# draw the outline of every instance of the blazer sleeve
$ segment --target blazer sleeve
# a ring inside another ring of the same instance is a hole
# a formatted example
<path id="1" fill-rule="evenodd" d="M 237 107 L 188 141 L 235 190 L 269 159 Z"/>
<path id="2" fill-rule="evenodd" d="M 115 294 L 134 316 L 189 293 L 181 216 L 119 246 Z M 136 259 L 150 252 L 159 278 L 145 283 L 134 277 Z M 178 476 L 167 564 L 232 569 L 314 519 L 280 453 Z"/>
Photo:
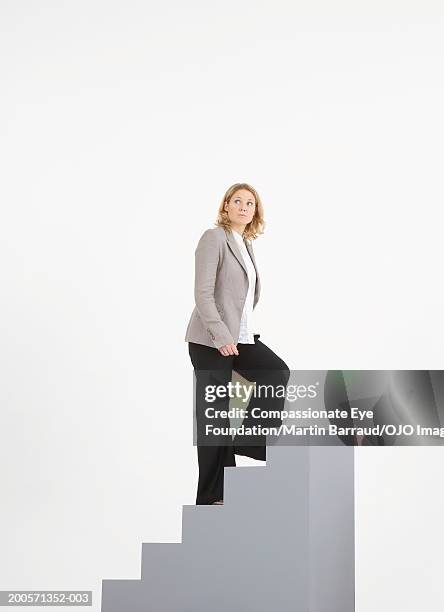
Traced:
<path id="1" fill-rule="evenodd" d="M 199 241 L 195 253 L 195 287 L 194 291 L 196 307 L 200 318 L 205 328 L 217 349 L 226 344 L 236 344 L 226 324 L 223 322 L 217 309 L 214 297 L 214 291 L 220 255 L 220 246 L 214 231 L 209 229 L 204 232 Z"/>

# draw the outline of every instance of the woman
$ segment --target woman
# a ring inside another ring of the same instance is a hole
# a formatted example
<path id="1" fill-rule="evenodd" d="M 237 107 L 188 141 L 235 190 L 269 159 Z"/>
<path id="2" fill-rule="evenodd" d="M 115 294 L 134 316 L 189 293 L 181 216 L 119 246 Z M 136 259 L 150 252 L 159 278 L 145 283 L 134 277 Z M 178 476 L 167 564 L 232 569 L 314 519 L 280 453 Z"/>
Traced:
<path id="1" fill-rule="evenodd" d="M 223 415 L 223 409 L 228 410 L 230 397 L 218 397 L 216 402 L 219 418 L 210 418 L 205 414 L 208 407 L 215 409 L 215 403 L 210 403 L 205 393 L 209 384 L 226 386 L 231 380 L 233 370 L 249 381 L 262 384 L 286 385 L 291 374 L 285 362 L 259 340 L 260 334 L 254 332 L 253 311 L 260 296 L 260 281 L 251 241 L 263 233 L 264 221 L 262 204 L 256 189 L 245 183 L 236 183 L 227 190 L 221 202 L 215 227 L 205 231 L 199 240 L 195 253 L 195 306 L 188 324 L 185 339 L 189 344 L 189 353 L 195 374 L 197 437 L 199 476 L 196 504 L 223 504 L 224 466 L 236 466 L 235 454 L 248 456 L 260 460 L 266 460 L 266 436 L 251 437 L 236 435 L 233 440 L 230 435 L 212 436 L 205 435 L 207 425 L 226 427 L 230 425 L 228 417 Z M 254 407 L 282 411 L 284 399 L 280 397 L 254 399 Z M 248 427 L 263 422 L 253 419 L 248 411 L 242 424 Z M 267 419 L 267 425 L 281 423 Z"/>

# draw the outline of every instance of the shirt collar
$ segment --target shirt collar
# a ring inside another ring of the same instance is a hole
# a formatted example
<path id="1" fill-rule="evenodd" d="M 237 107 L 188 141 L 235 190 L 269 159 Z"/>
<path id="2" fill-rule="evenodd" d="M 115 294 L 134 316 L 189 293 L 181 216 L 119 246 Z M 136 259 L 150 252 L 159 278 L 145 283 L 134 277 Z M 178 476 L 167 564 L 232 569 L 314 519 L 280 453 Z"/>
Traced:
<path id="1" fill-rule="evenodd" d="M 242 244 L 244 243 L 244 239 L 243 238 L 239 233 L 232 229 L 231 230 L 231 231 L 237 241 Z"/>

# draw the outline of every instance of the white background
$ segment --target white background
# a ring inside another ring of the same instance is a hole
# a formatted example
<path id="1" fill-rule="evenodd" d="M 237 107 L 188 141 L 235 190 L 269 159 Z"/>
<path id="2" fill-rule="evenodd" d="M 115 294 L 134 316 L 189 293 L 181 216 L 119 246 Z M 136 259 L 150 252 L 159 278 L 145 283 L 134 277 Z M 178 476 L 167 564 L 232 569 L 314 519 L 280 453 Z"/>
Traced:
<path id="1" fill-rule="evenodd" d="M 442 216 L 444 21 L 439 2 L 264 2 L 127 2 L 91 0 L 26 2 L 1 0 L 0 13 L 1 311 L 1 462 L 0 589 L 93 589 L 97 612 L 102 578 L 140 578 L 141 542 L 181 541 L 181 505 L 194 503 L 197 480 L 197 454 L 192 442 L 192 371 L 184 336 L 193 305 L 194 249 L 202 232 L 213 225 L 222 195 L 232 182 L 249 181 L 260 193 L 265 207 L 266 233 L 253 244 L 263 286 L 255 320 L 262 339 L 294 369 L 443 368 Z M 356 449 L 357 612 L 443 610 L 442 570 L 443 449 L 437 448 Z"/>

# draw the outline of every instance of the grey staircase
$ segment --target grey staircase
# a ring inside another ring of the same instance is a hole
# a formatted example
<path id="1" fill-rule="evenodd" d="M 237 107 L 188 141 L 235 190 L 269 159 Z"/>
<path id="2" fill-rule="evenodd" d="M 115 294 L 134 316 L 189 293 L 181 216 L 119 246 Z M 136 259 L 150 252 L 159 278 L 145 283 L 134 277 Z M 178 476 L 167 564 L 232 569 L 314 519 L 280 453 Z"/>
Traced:
<path id="1" fill-rule="evenodd" d="M 232 612 L 354 612 L 354 447 L 348 435 L 343 439 L 312 436 L 311 440 L 295 438 L 286 446 L 281 439 L 267 447 L 267 464 L 254 467 L 225 467 L 224 506 L 183 506 L 182 543 L 142 544 L 142 575 L 137 580 L 102 580 L 102 612 L 111 612 Z M 354 406 L 374 410 L 373 422 L 380 425 L 406 423 L 436 426 L 444 422 L 444 371 L 352 371 L 300 371 L 296 373 L 298 383 L 318 382 L 318 395 L 309 403 L 315 408 L 346 408 L 352 400 Z M 373 437 L 372 444 L 444 444 L 441 437 L 433 435 L 419 439 L 402 435 Z"/>
<path id="2" fill-rule="evenodd" d="M 352 612 L 354 608 L 354 446 L 285 446 L 273 445 L 267 447 L 267 464 L 253 467 L 225 467 L 224 506 L 187 505 L 182 508 L 182 543 L 142 543 L 142 565 L 140 578 L 132 580 L 106 579 L 102 581 L 102 612 L 227 612 L 244 612 L 253 609 L 257 612 Z"/>

